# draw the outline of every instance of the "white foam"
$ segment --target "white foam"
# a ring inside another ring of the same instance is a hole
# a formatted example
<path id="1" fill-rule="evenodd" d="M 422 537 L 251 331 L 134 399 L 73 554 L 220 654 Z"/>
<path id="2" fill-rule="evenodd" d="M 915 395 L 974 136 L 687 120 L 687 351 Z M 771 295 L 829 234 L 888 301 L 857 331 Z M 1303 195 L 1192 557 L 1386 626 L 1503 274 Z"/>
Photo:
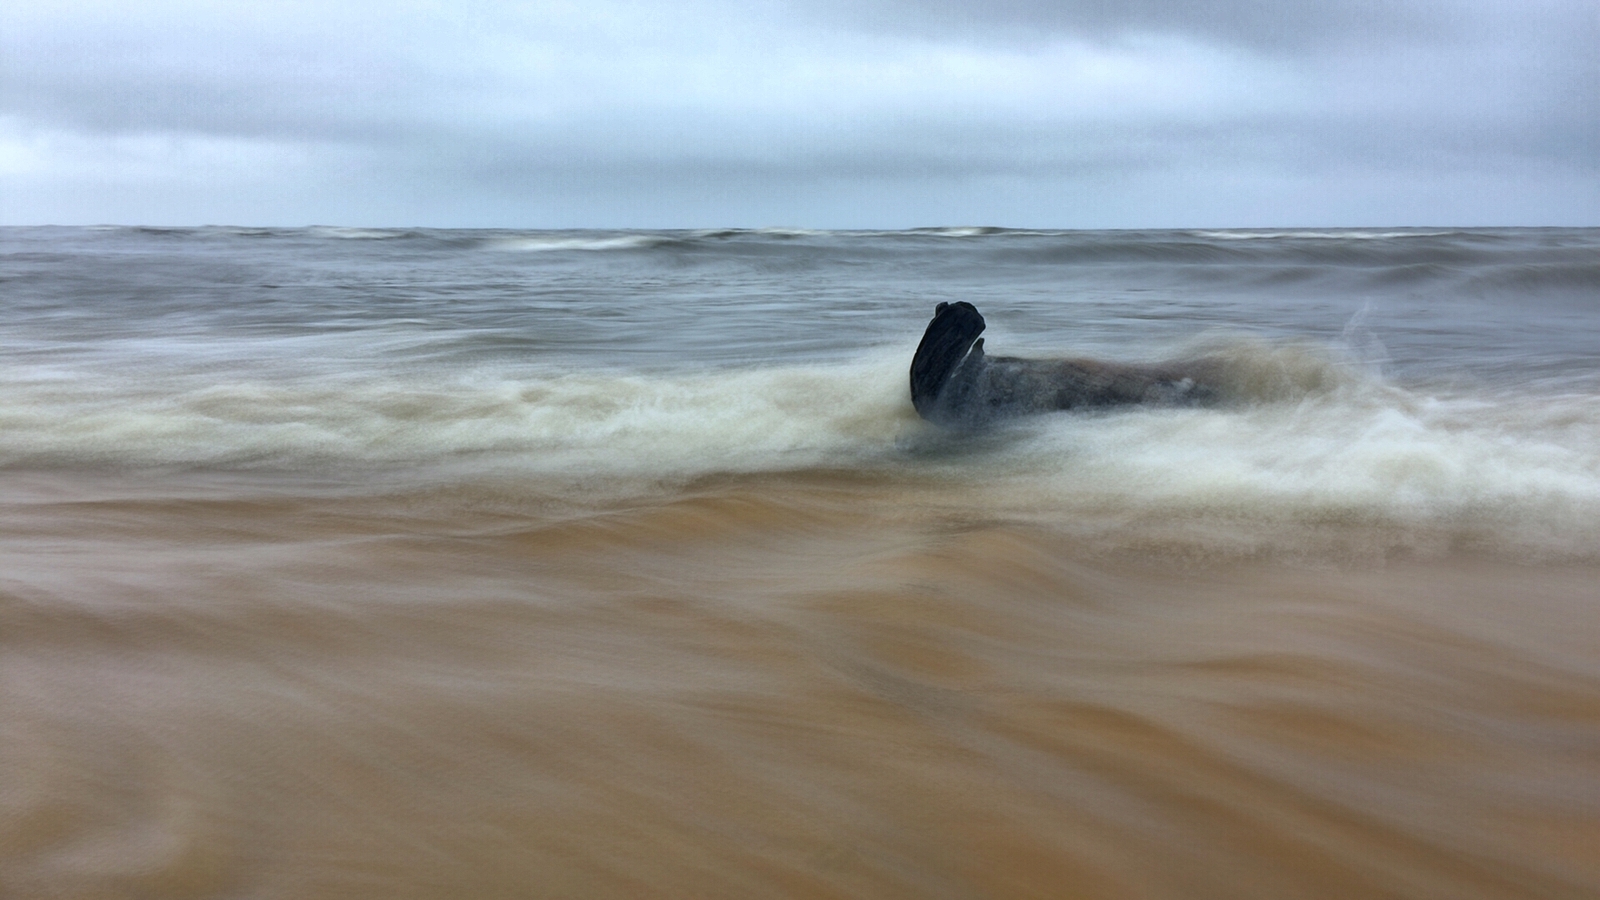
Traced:
<path id="1" fill-rule="evenodd" d="M 976 237 L 987 236 L 1000 233 L 998 229 L 981 226 L 957 226 L 928 229 L 919 233 L 944 237 Z"/>
<path id="2" fill-rule="evenodd" d="M 315 471 L 326 466 L 494 466 L 555 487 L 580 483 L 615 493 L 621 481 L 681 481 L 701 476 L 815 469 L 871 471 L 919 491 L 952 491 L 996 514 L 1038 516 L 1059 522 L 1111 517 L 1241 523 L 1263 537 L 1277 528 L 1364 525 L 1499 536 L 1512 543 L 1570 553 L 1600 553 L 1600 405 L 1591 394 L 1420 395 L 1286 347 L 1245 348 L 1234 372 L 1250 399 L 1220 408 L 1147 408 L 1047 415 L 1019 421 L 979 440 L 952 439 L 917 419 L 906 397 L 904 348 L 892 348 L 853 362 L 649 375 L 619 371 L 570 372 L 537 367 L 288 373 L 280 369 L 218 381 L 215 369 L 114 379 L 62 368 L 0 370 L 0 466 L 216 466 Z"/>
<path id="3" fill-rule="evenodd" d="M 753 229 L 752 233 L 765 236 L 790 237 L 799 237 L 820 236 L 832 233 L 826 230 L 811 229 L 788 226 L 767 226 Z"/>
<path id="4" fill-rule="evenodd" d="M 575 251 L 604 251 L 644 249 L 672 241 L 672 237 L 661 234 L 624 234 L 618 235 L 574 237 L 538 236 L 513 237 L 498 239 L 489 244 L 493 248 L 510 251 L 534 252 Z"/>
<path id="5" fill-rule="evenodd" d="M 574 373 L 535 368 L 290 374 L 280 367 L 218 382 L 214 371 L 147 373 L 135 380 L 98 378 L 86 372 L 17 370 L 0 379 L 0 464 L 193 465 L 424 462 L 466 454 L 496 453 L 516 456 L 529 471 L 675 475 L 813 465 L 862 445 L 889 445 L 910 407 L 902 396 L 902 361 L 886 359 L 840 366 L 796 366 L 656 376 L 613 372 Z"/>
<path id="6" fill-rule="evenodd" d="M 346 240 L 384 240 L 404 237 L 413 232 L 404 229 L 382 228 L 364 228 L 341 226 L 311 226 L 306 229 L 307 233 L 315 237 Z"/>
<path id="7" fill-rule="evenodd" d="M 1255 230 L 1199 230 L 1191 233 L 1198 237 L 1221 240 L 1263 240 L 1300 239 L 1368 241 L 1406 238 L 1447 236 L 1454 233 L 1449 231 L 1425 231 L 1301 230 L 1263 231 Z"/>
<path id="8" fill-rule="evenodd" d="M 1393 391 L 1342 389 L 1300 400 L 1220 409 L 1154 409 L 1045 420 L 1007 456 L 1007 472 L 994 486 L 997 503 L 1058 517 L 1073 514 L 1244 523 L 1264 543 L 1278 539 L 1273 529 L 1361 526 L 1396 529 L 1587 555 L 1600 552 L 1600 420 L 1593 397 L 1552 397 L 1495 403 L 1473 398 L 1431 399 Z"/>

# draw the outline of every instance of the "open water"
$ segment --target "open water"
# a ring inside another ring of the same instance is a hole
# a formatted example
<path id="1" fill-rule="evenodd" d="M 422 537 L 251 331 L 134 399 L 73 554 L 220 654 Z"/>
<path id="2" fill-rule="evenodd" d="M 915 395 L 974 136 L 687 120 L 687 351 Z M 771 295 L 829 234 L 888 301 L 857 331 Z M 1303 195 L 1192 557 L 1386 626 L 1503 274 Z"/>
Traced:
<path id="1" fill-rule="evenodd" d="M 593 232 L 108 227 L 0 229 L 0 895 L 7 898 L 992 897 L 1594 897 L 1600 894 L 1600 229 L 1051 232 L 1002 230 Z M 1207 356 L 1225 372 L 1226 400 L 1211 408 L 1142 408 L 1033 416 L 977 434 L 945 434 L 916 418 L 906 389 L 909 359 L 936 302 L 973 301 L 989 320 L 988 353 L 1146 361 Z"/>

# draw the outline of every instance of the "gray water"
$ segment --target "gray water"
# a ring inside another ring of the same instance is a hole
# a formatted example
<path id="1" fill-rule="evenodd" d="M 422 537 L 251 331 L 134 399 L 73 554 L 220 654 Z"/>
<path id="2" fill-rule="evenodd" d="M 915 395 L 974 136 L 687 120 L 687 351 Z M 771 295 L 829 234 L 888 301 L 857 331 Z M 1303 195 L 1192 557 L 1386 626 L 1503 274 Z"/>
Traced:
<path id="1" fill-rule="evenodd" d="M 1592 385 L 1596 367 L 1597 231 L 1588 229 L 1069 232 L 951 229 L 899 232 L 561 232 L 311 229 L 10 228 L 4 232 L 7 338 L 38 351 L 104 350 L 105 341 L 189 340 L 217 345 L 240 340 L 320 339 L 353 355 L 394 362 L 541 362 L 677 369 L 735 364 L 845 359 L 916 336 L 936 301 L 961 298 L 976 303 L 1028 349 L 1147 349 L 1203 329 L 1235 329 L 1275 336 L 1328 338 L 1360 316 L 1390 351 L 1397 376 L 1479 377 L 1510 384 L 1574 377 Z"/>

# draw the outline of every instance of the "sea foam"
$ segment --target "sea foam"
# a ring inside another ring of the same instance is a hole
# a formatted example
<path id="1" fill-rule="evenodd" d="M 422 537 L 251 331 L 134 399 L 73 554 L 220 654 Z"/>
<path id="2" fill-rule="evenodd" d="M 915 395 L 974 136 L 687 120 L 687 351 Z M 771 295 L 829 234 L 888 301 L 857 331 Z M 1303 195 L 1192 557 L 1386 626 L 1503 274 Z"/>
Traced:
<path id="1" fill-rule="evenodd" d="M 643 484 L 679 485 L 692 478 L 814 471 L 857 472 L 894 481 L 913 491 L 956 491 L 997 515 L 1042 516 L 1069 522 L 1096 517 L 1229 521 L 1268 531 L 1279 524 L 1385 526 L 1468 534 L 1506 533 L 1516 542 L 1579 554 L 1600 546 L 1600 409 L 1587 394 L 1548 395 L 1430 394 L 1398 388 L 1336 354 L 1299 344 L 1237 342 L 1225 352 L 1233 397 L 1215 408 L 1134 408 L 1052 414 L 1004 422 L 983 434 L 948 434 L 915 418 L 906 395 L 903 359 L 898 347 L 844 363 L 753 367 L 657 374 L 512 366 L 224 379 L 190 373 L 130 382 L 104 379 L 91 391 L 70 371 L 11 377 L 0 405 L 0 464 L 11 466 L 201 467 L 289 471 L 323 468 L 474 467 L 516 474 L 555 494 L 615 482 L 595 499 L 612 499 Z"/>

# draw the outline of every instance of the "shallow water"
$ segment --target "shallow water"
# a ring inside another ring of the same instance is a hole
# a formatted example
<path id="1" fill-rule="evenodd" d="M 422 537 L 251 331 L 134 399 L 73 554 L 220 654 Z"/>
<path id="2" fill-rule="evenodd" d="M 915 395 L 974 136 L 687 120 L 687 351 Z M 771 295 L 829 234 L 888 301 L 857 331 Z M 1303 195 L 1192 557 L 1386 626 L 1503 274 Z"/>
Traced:
<path id="1" fill-rule="evenodd" d="M 0 827 L 0 896 L 320 897 L 575 896 L 1591 897 L 1600 891 L 1600 236 L 1592 229 L 1423 232 L 479 232 L 217 229 L 0 229 Z M 990 352 L 1220 359 L 1230 391 L 1222 406 L 1042 416 L 971 436 L 938 433 L 911 412 L 904 370 L 934 302 L 968 298 L 988 316 Z"/>

